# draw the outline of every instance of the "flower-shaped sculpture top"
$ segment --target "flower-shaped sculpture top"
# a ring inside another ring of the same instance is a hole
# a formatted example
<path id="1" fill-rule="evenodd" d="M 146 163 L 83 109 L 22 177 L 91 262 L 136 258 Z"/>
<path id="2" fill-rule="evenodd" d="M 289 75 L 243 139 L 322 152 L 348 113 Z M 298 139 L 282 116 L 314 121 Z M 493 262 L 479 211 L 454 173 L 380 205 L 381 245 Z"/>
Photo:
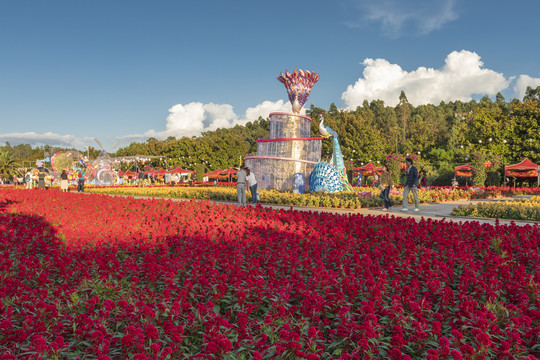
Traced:
<path id="1" fill-rule="evenodd" d="M 291 74 L 286 69 L 285 73 L 282 73 L 276 78 L 284 84 L 287 89 L 289 99 L 293 107 L 293 113 L 299 113 L 301 109 L 307 100 L 313 86 L 319 79 L 319 74 L 311 71 L 299 69 L 295 69 Z"/>

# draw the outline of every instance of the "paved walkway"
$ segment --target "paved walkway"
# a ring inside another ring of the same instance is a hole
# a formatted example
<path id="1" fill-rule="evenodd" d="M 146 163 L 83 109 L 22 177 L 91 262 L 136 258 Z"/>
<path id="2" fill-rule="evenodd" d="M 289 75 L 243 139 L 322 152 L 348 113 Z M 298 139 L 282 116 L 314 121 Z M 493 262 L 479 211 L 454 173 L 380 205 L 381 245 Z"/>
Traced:
<path id="1" fill-rule="evenodd" d="M 382 208 L 358 209 L 343 209 L 321 208 L 316 208 L 296 206 L 268 205 L 262 205 L 266 207 L 292 209 L 304 211 L 321 211 L 333 213 L 340 213 L 345 214 L 352 213 L 356 213 L 368 215 L 397 217 L 406 218 L 413 218 L 420 220 L 423 218 L 430 218 L 438 220 L 444 220 L 456 222 L 476 221 L 480 223 L 487 223 L 495 226 L 496 219 L 464 217 L 450 215 L 452 211 L 455 207 L 476 203 L 482 201 L 504 201 L 511 200 L 510 197 L 505 199 L 474 200 L 472 201 L 468 200 L 449 202 L 420 204 L 420 212 L 414 212 L 414 204 L 409 204 L 408 212 L 401 212 L 402 205 L 395 206 L 389 211 L 382 211 Z M 515 220 L 499 219 L 499 224 L 509 224 L 513 222 L 518 225 L 533 225 L 539 223 L 534 221 L 519 221 Z"/>
<path id="2" fill-rule="evenodd" d="M 414 212 L 414 204 L 409 204 L 409 212 L 401 212 L 401 204 L 395 206 L 389 211 L 382 211 L 382 208 L 356 209 L 341 209 L 287 205 L 267 204 L 260 204 L 264 207 L 276 209 L 292 209 L 300 211 L 323 212 L 341 214 L 359 214 L 381 216 L 385 216 L 407 218 L 413 218 L 420 220 L 423 218 L 428 218 L 458 222 L 474 221 L 495 225 L 496 219 L 481 218 L 461 217 L 451 215 L 452 210 L 456 207 L 469 204 L 488 201 L 507 201 L 513 198 L 502 198 L 500 199 L 466 200 L 450 202 L 420 204 L 420 212 Z M 509 224 L 513 222 L 518 225 L 532 225 L 540 223 L 533 221 L 523 221 L 499 219 L 499 224 Z M 238 205 L 238 202 L 216 201 L 211 200 L 211 202 Z M 177 201 L 186 201 L 189 199 L 184 199 L 170 198 L 170 200 Z M 135 198 L 150 198 L 143 196 L 132 196 Z"/>

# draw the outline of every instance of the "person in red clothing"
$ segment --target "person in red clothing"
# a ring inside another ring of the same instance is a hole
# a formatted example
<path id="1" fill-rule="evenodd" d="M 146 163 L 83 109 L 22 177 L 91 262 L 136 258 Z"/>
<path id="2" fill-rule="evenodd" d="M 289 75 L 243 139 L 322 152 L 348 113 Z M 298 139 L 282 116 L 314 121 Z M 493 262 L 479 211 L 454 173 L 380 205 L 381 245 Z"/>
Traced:
<path id="1" fill-rule="evenodd" d="M 426 175 L 425 172 L 422 172 L 421 174 L 420 187 L 426 187 L 427 185 L 428 180 Z"/>

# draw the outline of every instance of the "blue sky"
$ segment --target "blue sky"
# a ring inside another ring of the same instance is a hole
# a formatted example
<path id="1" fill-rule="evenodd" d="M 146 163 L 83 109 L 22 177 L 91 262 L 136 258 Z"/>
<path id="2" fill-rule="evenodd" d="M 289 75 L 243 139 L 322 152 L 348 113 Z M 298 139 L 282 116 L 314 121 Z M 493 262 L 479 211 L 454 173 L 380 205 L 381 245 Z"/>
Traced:
<path id="1" fill-rule="evenodd" d="M 340 108 L 355 108 L 365 100 L 382 99 L 389 105 L 395 105 L 402 88 L 414 105 L 444 101 L 478 99 L 485 95 L 492 97 L 499 91 L 509 100 L 522 97 L 526 86 L 540 86 L 540 42 L 536 31 L 540 2 L 518 0 L 511 3 L 499 1 L 431 0 L 347 0 L 296 2 L 278 0 L 270 2 L 201 0 L 197 1 L 77 0 L 56 1 L 0 0 L 0 142 L 42 144 L 82 148 L 86 145 L 96 146 L 92 138 L 97 136 L 108 148 L 121 139 L 126 146 L 130 141 L 144 141 L 147 137 L 196 136 L 203 131 L 252 121 L 273 111 L 290 111 L 285 87 L 275 78 L 280 72 L 297 68 L 316 71 L 320 76 L 307 103 L 327 109 L 332 102 Z"/>

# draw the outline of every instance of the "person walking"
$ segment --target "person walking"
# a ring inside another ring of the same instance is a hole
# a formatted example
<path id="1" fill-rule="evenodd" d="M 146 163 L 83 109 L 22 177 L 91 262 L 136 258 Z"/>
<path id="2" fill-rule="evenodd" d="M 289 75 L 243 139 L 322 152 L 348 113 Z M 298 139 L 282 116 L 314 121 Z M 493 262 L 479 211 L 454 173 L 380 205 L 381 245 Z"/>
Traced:
<path id="1" fill-rule="evenodd" d="M 250 190 L 252 197 L 252 203 L 254 206 L 257 202 L 257 182 L 254 173 L 252 173 L 250 169 L 246 167 L 247 180 L 247 184 Z"/>
<path id="2" fill-rule="evenodd" d="M 389 197 L 389 195 L 390 191 L 393 186 L 393 181 L 390 173 L 387 166 L 383 164 L 382 169 L 382 173 L 380 182 L 383 188 L 382 193 L 382 197 L 384 202 L 384 206 L 383 211 L 386 211 L 391 209 L 393 205 Z"/>
<path id="3" fill-rule="evenodd" d="M 375 172 L 374 171 L 373 178 L 373 187 L 379 188 L 382 191 L 379 175 Z"/>
<path id="4" fill-rule="evenodd" d="M 245 171 L 244 170 L 244 165 L 241 165 L 240 169 L 237 173 L 236 175 L 237 179 L 237 192 L 238 202 L 242 205 L 247 205 L 246 198 L 246 181 L 247 175 Z"/>
<path id="5" fill-rule="evenodd" d="M 84 190 L 84 182 L 85 182 L 84 178 L 84 174 L 83 170 L 80 170 L 78 173 L 78 184 L 77 191 L 79 192 L 83 192 Z"/>
<path id="6" fill-rule="evenodd" d="M 61 174 L 60 176 L 61 182 L 61 188 L 62 192 L 67 192 L 69 184 L 68 183 L 68 175 L 65 169 L 64 169 Z"/>
<path id="7" fill-rule="evenodd" d="M 29 169 L 25 175 L 26 189 L 32 189 L 33 181 L 33 176 L 30 170 Z"/>
<path id="8" fill-rule="evenodd" d="M 39 171 L 38 176 L 38 188 L 41 189 L 45 189 L 45 173 L 43 171 Z"/>
<path id="9" fill-rule="evenodd" d="M 419 200 L 417 190 L 418 176 L 419 176 L 417 168 L 413 165 L 413 161 L 410 157 L 406 159 L 407 173 L 407 178 L 406 183 L 404 187 L 403 198 L 403 206 L 401 211 L 405 212 L 408 211 L 408 194 L 412 191 L 415 203 L 415 207 L 414 211 L 417 212 L 419 211 Z"/>

